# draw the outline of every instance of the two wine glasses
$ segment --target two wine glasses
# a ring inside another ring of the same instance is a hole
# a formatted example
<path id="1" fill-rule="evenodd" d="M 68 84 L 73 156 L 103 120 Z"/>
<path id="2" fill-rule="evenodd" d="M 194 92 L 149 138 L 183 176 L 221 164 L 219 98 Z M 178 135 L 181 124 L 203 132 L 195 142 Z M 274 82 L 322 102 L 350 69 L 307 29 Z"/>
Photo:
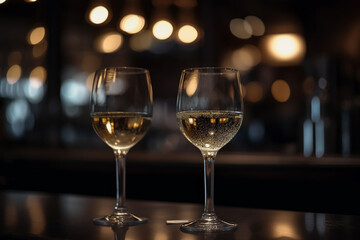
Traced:
<path id="1" fill-rule="evenodd" d="M 199 219 L 192 222 L 181 225 L 181 230 L 189 233 L 206 232 L 219 232 L 236 230 L 237 225 L 218 219 L 214 209 L 214 163 L 217 152 L 233 138 L 240 128 L 243 117 L 243 105 L 239 71 L 231 68 L 209 67 L 205 68 L 194 68 L 183 70 L 181 75 L 177 98 L 176 115 L 179 128 L 185 137 L 202 152 L 204 164 L 204 179 L 205 201 L 204 211 Z M 141 68 L 125 67 L 114 67 L 98 70 L 95 75 L 91 94 L 90 113 L 92 125 L 95 131 L 104 142 L 113 149 L 116 162 L 116 204 L 112 213 L 106 216 L 93 219 L 94 223 L 100 225 L 125 225 L 130 226 L 145 223 L 148 219 L 138 217 L 130 213 L 126 207 L 125 186 L 125 161 L 128 151 L 143 138 L 150 126 L 153 108 L 153 101 L 152 88 L 149 71 Z"/>

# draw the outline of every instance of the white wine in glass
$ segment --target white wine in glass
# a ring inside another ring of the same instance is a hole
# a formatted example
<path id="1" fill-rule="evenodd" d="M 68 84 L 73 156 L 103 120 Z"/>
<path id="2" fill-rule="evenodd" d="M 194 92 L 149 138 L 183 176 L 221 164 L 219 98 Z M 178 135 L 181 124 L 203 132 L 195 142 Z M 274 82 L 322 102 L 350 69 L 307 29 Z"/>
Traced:
<path id="1" fill-rule="evenodd" d="M 237 228 L 237 224 L 233 223 L 229 223 L 219 219 L 216 214 L 214 208 L 214 163 L 217 152 L 231 140 L 236 134 L 241 126 L 243 118 L 243 100 L 241 88 L 239 71 L 231 68 L 223 68 L 209 67 L 207 68 L 195 68 L 183 70 L 180 81 L 177 99 L 177 111 L 176 116 L 179 127 L 184 136 L 195 146 L 201 151 L 204 161 L 205 206 L 204 211 L 200 219 L 181 226 L 181 230 L 192 233 L 203 232 L 217 232 L 232 231 Z"/>
<path id="2" fill-rule="evenodd" d="M 141 140 L 151 125 L 153 101 L 152 96 L 152 89 L 150 77 L 148 70 L 140 68 L 124 67 L 114 67 L 97 70 L 95 75 L 92 89 L 90 106 L 91 110 L 90 114 L 92 126 L 97 134 L 107 145 L 113 149 L 116 162 L 116 204 L 113 212 L 106 216 L 93 219 L 95 224 L 109 226 L 129 226 L 141 224 L 147 222 L 147 219 L 138 217 L 130 213 L 127 208 L 125 202 L 126 196 L 125 185 L 125 177 L 126 173 L 125 162 L 126 156 L 131 147 L 132 147 Z"/>

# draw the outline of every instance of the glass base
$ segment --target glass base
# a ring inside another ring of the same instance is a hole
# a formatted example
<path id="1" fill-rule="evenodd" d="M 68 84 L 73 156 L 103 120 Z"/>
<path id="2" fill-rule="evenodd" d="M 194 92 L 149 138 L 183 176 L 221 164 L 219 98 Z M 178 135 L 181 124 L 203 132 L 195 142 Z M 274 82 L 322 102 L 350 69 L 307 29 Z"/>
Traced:
<path id="1" fill-rule="evenodd" d="M 185 224 L 183 224 L 180 228 L 181 231 L 189 233 L 198 233 L 205 232 L 209 233 L 224 232 L 235 231 L 237 228 L 237 224 L 233 223 L 229 223 L 224 221 L 217 218 L 215 214 L 203 214 L 201 218 L 195 221 Z"/>
<path id="2" fill-rule="evenodd" d="M 149 220 L 146 218 L 141 218 L 129 213 L 119 213 L 115 212 L 110 215 L 109 215 L 102 217 L 94 218 L 93 221 L 94 224 L 104 226 L 112 226 L 116 225 L 121 226 L 131 226 L 143 224 L 147 222 Z"/>

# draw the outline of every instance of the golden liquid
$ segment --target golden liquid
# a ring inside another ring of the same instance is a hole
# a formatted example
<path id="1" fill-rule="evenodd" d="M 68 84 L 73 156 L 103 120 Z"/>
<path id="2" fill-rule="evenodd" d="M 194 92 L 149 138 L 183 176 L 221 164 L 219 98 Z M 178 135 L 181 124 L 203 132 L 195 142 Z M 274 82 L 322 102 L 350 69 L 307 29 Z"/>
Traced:
<path id="1" fill-rule="evenodd" d="M 188 140 L 202 151 L 217 151 L 229 142 L 236 134 L 240 128 L 242 122 L 243 116 L 242 112 L 234 111 L 223 111 L 215 110 L 211 111 L 207 110 L 208 111 L 183 111 L 177 113 L 177 119 L 179 127 L 181 131 Z"/>
<path id="2" fill-rule="evenodd" d="M 107 144 L 114 149 L 118 149 L 122 150 L 131 148 L 133 146 L 143 138 L 149 127 L 151 122 L 151 116 L 141 113 L 114 112 L 100 112 L 91 114 L 92 125 L 95 131 L 102 140 Z"/>

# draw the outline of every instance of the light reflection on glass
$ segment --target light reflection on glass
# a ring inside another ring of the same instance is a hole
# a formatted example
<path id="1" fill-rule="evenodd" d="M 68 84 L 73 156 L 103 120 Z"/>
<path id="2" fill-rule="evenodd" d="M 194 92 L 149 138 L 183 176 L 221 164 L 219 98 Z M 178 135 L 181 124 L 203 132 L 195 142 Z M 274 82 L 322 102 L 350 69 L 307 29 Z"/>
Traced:
<path id="1" fill-rule="evenodd" d="M 164 40 L 168 39 L 171 35 L 173 31 L 173 27 L 171 23 L 169 21 L 165 20 L 161 20 L 157 22 L 154 25 L 152 30 L 153 34 L 156 38 L 160 40 Z"/>
<path id="2" fill-rule="evenodd" d="M 130 14 L 125 16 L 124 16 L 120 22 L 120 29 L 130 34 L 134 34 L 139 32 L 142 30 L 145 25 L 145 21 L 144 17 L 141 16 L 136 14 Z"/>
<path id="3" fill-rule="evenodd" d="M 39 43 L 44 39 L 45 35 L 45 28 L 42 26 L 38 27 L 37 27 L 31 30 L 28 35 L 28 43 L 32 45 L 35 45 Z"/>
<path id="4" fill-rule="evenodd" d="M 87 78 L 86 82 L 86 86 L 89 91 L 93 90 L 92 89 L 93 80 L 95 75 L 95 72 L 92 72 L 92 74 L 91 72 Z"/>
<path id="5" fill-rule="evenodd" d="M 102 5 L 98 6 L 97 6 L 92 9 L 89 14 L 89 20 L 94 24 L 101 24 L 105 22 L 108 19 L 109 15 L 109 10 L 104 6 L 100 6 Z"/>
<path id="6" fill-rule="evenodd" d="M 196 91 L 198 86 L 198 77 L 196 75 L 192 75 L 189 79 L 185 84 L 186 84 L 185 89 L 186 87 L 186 93 L 188 96 L 192 96 Z"/>
<path id="7" fill-rule="evenodd" d="M 198 37 L 198 32 L 196 28 L 194 26 L 190 25 L 185 25 L 181 27 L 178 32 L 178 37 L 181 42 L 186 43 L 191 43 L 195 41 Z"/>

